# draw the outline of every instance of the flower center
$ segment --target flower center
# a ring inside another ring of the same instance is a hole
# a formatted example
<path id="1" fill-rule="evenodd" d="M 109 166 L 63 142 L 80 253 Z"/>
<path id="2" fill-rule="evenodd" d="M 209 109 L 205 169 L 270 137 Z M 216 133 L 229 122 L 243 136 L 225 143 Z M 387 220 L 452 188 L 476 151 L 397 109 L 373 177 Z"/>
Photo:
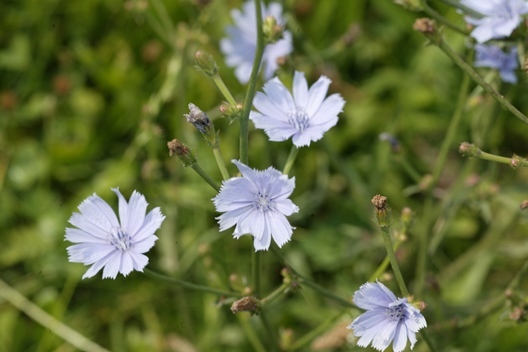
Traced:
<path id="1" fill-rule="evenodd" d="M 309 127 L 310 127 L 310 122 L 309 117 L 307 113 L 304 109 L 305 108 L 299 107 L 297 106 L 296 108 L 289 111 L 288 116 L 288 121 L 292 127 L 293 126 L 296 130 L 302 131 Z"/>
<path id="2" fill-rule="evenodd" d="M 255 196 L 255 198 L 253 202 L 254 207 L 260 211 L 262 212 L 266 212 L 270 210 L 272 206 L 272 200 L 268 194 L 263 193 L 259 191 Z"/>
<path id="3" fill-rule="evenodd" d="M 385 314 L 389 319 L 389 320 L 398 322 L 402 320 L 404 317 L 404 307 L 403 303 L 398 305 L 392 306 L 388 308 L 385 310 Z"/>
<path id="4" fill-rule="evenodd" d="M 126 251 L 130 248 L 131 244 L 131 238 L 129 234 L 127 232 L 120 228 L 114 228 L 112 231 L 110 238 L 110 242 L 115 248 L 116 249 L 120 251 Z"/>

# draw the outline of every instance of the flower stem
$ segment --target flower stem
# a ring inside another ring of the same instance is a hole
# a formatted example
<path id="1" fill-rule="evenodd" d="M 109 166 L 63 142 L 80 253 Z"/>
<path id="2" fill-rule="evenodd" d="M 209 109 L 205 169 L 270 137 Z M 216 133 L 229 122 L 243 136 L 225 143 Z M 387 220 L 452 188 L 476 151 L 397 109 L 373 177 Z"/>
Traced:
<path id="1" fill-rule="evenodd" d="M 161 274 L 155 272 L 149 269 L 145 268 L 143 273 L 147 276 L 153 279 L 176 286 L 180 286 L 188 289 L 206 292 L 228 297 L 242 297 L 242 295 L 236 292 L 226 291 L 205 286 L 194 284 L 180 279 L 174 278 Z"/>
<path id="2" fill-rule="evenodd" d="M 387 256 L 372 275 L 371 276 L 368 281 L 370 282 L 374 282 L 377 278 L 381 276 L 381 275 L 386 269 L 390 262 L 389 257 Z M 393 247 L 394 251 L 396 251 L 400 245 L 402 243 L 400 242 L 396 242 Z"/>
<path id="3" fill-rule="evenodd" d="M 219 147 L 214 147 L 213 149 L 213 153 L 215 157 L 216 161 L 221 173 L 224 180 L 229 180 L 230 176 L 228 172 L 224 161 L 221 154 L 220 149 Z"/>
<path id="4" fill-rule="evenodd" d="M 277 257 L 281 260 L 283 264 L 287 266 L 290 271 L 297 277 L 299 278 L 299 282 L 309 287 L 327 297 L 347 307 L 357 309 L 357 307 L 353 304 L 347 300 L 334 294 L 334 293 L 327 289 L 315 283 L 314 282 L 298 273 L 287 261 L 286 259 L 278 249 L 272 246 L 272 250 Z"/>
<path id="5" fill-rule="evenodd" d="M 418 253 L 416 269 L 416 284 L 414 292 L 420 296 L 422 292 L 425 280 L 425 275 L 427 267 L 427 255 L 429 243 L 429 238 L 430 230 L 434 221 L 433 216 L 433 197 L 432 192 L 436 185 L 446 164 L 448 153 L 451 147 L 457 130 L 459 126 L 468 95 L 469 81 L 469 75 L 464 75 L 458 96 L 456 106 L 454 111 L 445 137 L 442 144 L 437 158 L 435 164 L 431 181 L 428 188 L 428 197 L 426 201 L 423 221 L 421 229 L 418 239 Z"/>
<path id="6" fill-rule="evenodd" d="M 426 330 L 427 329 L 421 329 L 420 332 L 421 335 L 424 340 L 428 346 L 431 352 L 437 352 L 436 346 L 434 344 L 430 338 Z"/>
<path id="7" fill-rule="evenodd" d="M 409 294 L 398 264 L 393 247 L 390 235 L 390 231 L 388 226 L 381 226 L 380 228 L 382 231 L 383 238 L 388 257 L 390 261 L 395 277 L 403 296 L 405 297 L 409 296 Z"/>
<path id="8" fill-rule="evenodd" d="M 336 324 L 336 320 L 337 322 L 345 312 L 345 310 L 341 310 L 337 315 L 333 316 L 322 323 L 309 332 L 305 335 L 298 339 L 290 346 L 289 345 L 288 351 L 292 351 L 300 349 L 306 345 Z"/>
<path id="9" fill-rule="evenodd" d="M 80 350 L 86 351 L 103 352 L 108 352 L 108 350 L 95 343 L 52 316 L 29 300 L 24 296 L 1 279 L 0 280 L 0 297 L 14 306 L 45 328 L 61 338 L 73 346 Z"/>
<path id="10" fill-rule="evenodd" d="M 218 192 L 219 190 L 220 192 L 220 186 L 215 182 L 214 181 L 197 163 L 192 163 L 194 164 L 190 165 L 193 170 L 195 170 L 208 184 Z"/>
<path id="11" fill-rule="evenodd" d="M 236 105 L 236 101 L 218 73 L 216 73 L 216 74 L 212 76 L 212 78 L 214 82 L 227 101 L 231 106 L 235 106 Z"/>
<path id="12" fill-rule="evenodd" d="M 260 251 L 255 251 L 253 252 L 252 253 L 252 271 L 253 285 L 253 289 L 255 297 L 260 298 L 260 289 L 261 291 L 260 282 L 260 273 L 261 265 L 260 261 L 261 257 Z"/>
<path id="13" fill-rule="evenodd" d="M 247 315 L 240 314 L 236 314 L 237 318 L 254 350 L 258 352 L 264 352 L 267 350 L 266 349 L 262 344 L 258 337 L 258 336 L 253 327 L 250 323 Z"/>
<path id="14" fill-rule="evenodd" d="M 286 292 L 290 285 L 290 282 L 286 281 L 284 281 L 281 286 L 280 286 L 270 294 L 264 298 L 260 300 L 261 306 L 262 307 L 263 307 L 279 297 Z"/>
<path id="15" fill-rule="evenodd" d="M 429 6 L 426 0 L 420 0 L 420 3 L 423 8 L 423 10 L 426 14 L 430 16 L 439 22 L 442 23 L 448 27 L 464 35 L 468 35 L 468 32 L 462 28 L 458 27 L 442 16 Z"/>
<path id="16" fill-rule="evenodd" d="M 436 45 L 458 66 L 478 84 L 504 107 L 508 110 L 524 124 L 528 125 L 528 118 L 523 114 L 488 83 L 469 65 L 447 44 L 446 44 L 441 35 L 430 33 L 422 32 L 432 43 Z"/>
<path id="17" fill-rule="evenodd" d="M 249 123 L 249 117 L 254 96 L 256 91 L 256 87 L 258 76 L 260 66 L 264 51 L 264 41 L 262 25 L 262 9 L 260 0 L 255 0 L 256 14 L 257 43 L 253 66 L 244 103 L 243 111 L 240 120 L 240 149 L 239 153 L 241 162 L 248 165 L 248 145 Z"/>
<path id="18" fill-rule="evenodd" d="M 288 175 L 291 170 L 291 169 L 298 154 L 299 148 L 298 148 L 294 145 L 293 144 L 283 170 L 283 174 Z"/>

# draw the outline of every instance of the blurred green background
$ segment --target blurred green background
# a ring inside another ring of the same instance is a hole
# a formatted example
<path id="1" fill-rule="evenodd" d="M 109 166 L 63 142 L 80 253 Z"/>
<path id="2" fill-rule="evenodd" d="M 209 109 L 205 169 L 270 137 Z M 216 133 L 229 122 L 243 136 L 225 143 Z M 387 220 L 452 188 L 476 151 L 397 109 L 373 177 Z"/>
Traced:
<path id="1" fill-rule="evenodd" d="M 219 234 L 211 199 L 216 193 L 203 180 L 168 155 L 166 142 L 176 137 L 194 148 L 201 166 L 219 182 L 221 178 L 212 154 L 199 135 L 183 116 L 190 101 L 209 113 L 221 135 L 221 149 L 226 161 L 238 158 L 238 125 L 220 117 L 218 107 L 224 100 L 210 79 L 194 69 L 193 54 L 199 49 L 210 52 L 218 62 L 222 78 L 240 102 L 246 91 L 224 64 L 218 44 L 231 20 L 229 10 L 241 7 L 242 1 L 91 0 L 87 1 L 33 0 L 4 0 L 0 4 L 0 278 L 46 312 L 110 351 L 252 351 L 244 326 L 252 325 L 265 346 L 270 346 L 258 317 L 235 315 L 213 295 L 165 285 L 136 272 L 125 278 L 101 280 L 101 275 L 81 281 L 86 266 L 68 263 L 64 235 L 67 220 L 83 199 L 95 192 L 115 207 L 117 203 L 110 187 L 119 187 L 127 199 L 134 189 L 144 194 L 152 207 L 160 206 L 167 218 L 157 234 L 160 239 L 148 254 L 152 270 L 200 284 L 224 289 L 237 287 L 229 277 L 235 275 L 242 284 L 249 279 L 252 247 L 251 237 L 232 240 L 232 229 Z M 432 200 L 432 212 L 424 215 L 424 183 L 433 169 L 456 104 L 463 73 L 411 26 L 421 16 L 387 0 L 287 0 L 282 2 L 296 49 L 277 75 L 289 84 L 294 70 L 304 71 L 311 84 L 323 73 L 333 81 L 330 90 L 341 94 L 347 102 L 339 122 L 321 141 L 301 150 L 291 174 L 297 178 L 292 200 L 302 209 L 289 219 L 296 228 L 292 240 L 281 251 L 297 270 L 346 300 L 371 276 L 385 256 L 382 239 L 375 227 L 370 200 L 376 193 L 388 196 L 393 212 L 393 229 L 398 232 L 402 207 L 412 208 L 416 222 L 398 253 L 406 281 L 412 287 L 415 277 L 417 241 L 427 217 L 433 220 L 426 236 L 430 238 L 426 289 L 420 298 L 427 302 L 428 333 L 442 351 L 528 351 L 527 326 L 523 323 L 526 286 L 522 271 L 509 299 L 503 293 L 528 257 L 527 216 L 519 210 L 519 203 L 528 196 L 528 171 L 459 156 L 458 143 L 468 140 L 487 151 L 507 156 L 528 154 L 528 128 L 477 89 L 468 101 Z M 339 305 L 304 286 L 295 293 L 266 307 L 276 341 L 285 345 L 319 327 L 318 338 L 303 345 L 300 350 L 360 350 L 347 326 L 359 312 Z M 0 297 L 0 351 L 72 351 L 76 349 Z M 271 166 L 281 169 L 289 153 L 291 142 L 270 143 L 262 131 L 250 129 L 250 166 L 261 169 Z M 263 292 L 268 293 L 281 284 L 282 263 L 270 252 L 263 253 Z M 528 108 L 525 72 L 520 72 L 517 86 L 493 84 L 524 113 Z M 468 39 L 446 29 L 445 38 L 463 57 L 468 56 Z M 435 1 L 432 5 L 455 23 L 464 26 L 461 14 Z M 388 131 L 400 141 L 398 153 L 378 135 Z M 398 292 L 390 275 L 384 275 L 388 286 Z M 519 306 L 521 316 L 516 321 L 509 316 Z M 414 350 L 427 351 L 426 345 L 420 340 Z"/>

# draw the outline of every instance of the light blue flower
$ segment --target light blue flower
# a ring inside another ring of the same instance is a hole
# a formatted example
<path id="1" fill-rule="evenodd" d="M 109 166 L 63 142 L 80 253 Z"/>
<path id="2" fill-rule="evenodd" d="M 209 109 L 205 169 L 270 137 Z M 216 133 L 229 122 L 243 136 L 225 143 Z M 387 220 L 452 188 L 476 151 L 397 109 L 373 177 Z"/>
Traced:
<path id="1" fill-rule="evenodd" d="M 510 36 L 514 29 L 520 24 L 522 20 L 521 16 L 528 13 L 528 3 L 524 0 L 462 0 L 461 4 L 478 13 L 482 14 L 482 17 L 477 18 L 469 16 L 465 17 L 466 21 L 476 27 L 471 34 L 480 44 L 491 39 L 497 39 Z"/>
<path id="2" fill-rule="evenodd" d="M 255 5 L 251 0 L 243 4 L 243 11 L 236 9 L 231 12 L 235 25 L 227 27 L 226 31 L 229 37 L 221 40 L 220 44 L 220 48 L 226 57 L 226 64 L 231 67 L 235 67 L 235 74 L 239 81 L 244 84 L 248 82 L 251 74 L 256 50 L 257 38 Z M 262 61 L 264 79 L 269 79 L 278 68 L 277 59 L 281 57 L 286 56 L 293 51 L 292 36 L 289 31 L 284 31 L 282 39 L 272 44 L 268 44 L 265 48 Z M 268 7 L 262 5 L 262 12 L 263 18 L 270 16 L 274 17 L 278 24 L 284 24 L 282 17 L 282 6 L 277 3 L 270 3 Z"/>
<path id="3" fill-rule="evenodd" d="M 509 53 L 504 53 L 500 47 L 493 45 L 478 44 L 475 46 L 476 52 L 476 58 L 474 64 L 475 67 L 487 67 L 497 69 L 499 72 L 503 81 L 511 83 L 517 83 L 517 78 L 514 71 L 518 68 L 517 48 L 513 47 Z"/>
<path id="4" fill-rule="evenodd" d="M 322 138 L 323 134 L 336 124 L 338 120 L 338 115 L 342 110 L 345 102 L 339 94 L 334 94 L 326 98 L 326 96 L 331 80 L 323 76 L 309 88 L 303 72 L 295 72 L 293 83 L 293 96 L 278 78 L 276 77 L 266 83 L 263 89 L 265 93 L 257 92 L 253 102 L 254 107 L 260 112 L 251 111 L 250 116 L 256 127 L 265 131 L 271 141 L 283 141 L 291 137 L 294 145 L 298 147 L 309 146 L 312 141 L 314 142 Z"/>
<path id="5" fill-rule="evenodd" d="M 91 266 L 82 278 L 89 278 L 95 275 L 104 267 L 103 278 L 115 278 L 119 272 L 126 276 L 133 270 L 142 271 L 148 262 L 148 258 L 143 254 L 150 249 L 158 238 L 153 233 L 158 229 L 165 218 L 159 208 L 155 208 L 146 215 L 147 203 L 145 197 L 136 191 L 133 192 L 129 204 L 117 188 L 113 188 L 119 199 L 119 221 L 111 207 L 95 193 L 83 201 L 79 206 L 80 213 L 74 212 L 69 221 L 75 228 L 66 228 L 65 240 L 77 243 L 67 248 L 70 262 L 83 263 Z"/>
<path id="6" fill-rule="evenodd" d="M 416 332 L 427 326 L 425 319 L 418 309 L 408 303 L 406 298 L 398 299 L 386 286 L 379 282 L 374 283 L 367 283 L 361 286 L 359 290 L 355 292 L 353 300 L 357 306 L 368 311 L 355 319 L 347 328 L 354 330 L 354 335 L 360 337 L 357 343 L 358 346 L 367 347 L 370 343 L 374 349 L 381 351 L 385 350 L 393 341 L 393 348 L 394 352 L 399 352 L 404 350 L 409 339 L 411 350 L 416 342 Z"/>
<path id="7" fill-rule="evenodd" d="M 213 200 L 217 212 L 225 212 L 217 218 L 221 232 L 236 225 L 233 235 L 237 239 L 246 233 L 254 236 L 254 246 L 256 251 L 269 249 L 272 238 L 280 248 L 291 239 L 293 229 L 286 217 L 294 213 L 298 212 L 299 208 L 288 198 L 294 190 L 295 184 L 295 178 L 288 179 L 288 177 L 272 167 L 262 171 L 252 169 L 238 161 L 233 160 L 243 177 L 235 177 L 223 182 L 220 192 Z"/>

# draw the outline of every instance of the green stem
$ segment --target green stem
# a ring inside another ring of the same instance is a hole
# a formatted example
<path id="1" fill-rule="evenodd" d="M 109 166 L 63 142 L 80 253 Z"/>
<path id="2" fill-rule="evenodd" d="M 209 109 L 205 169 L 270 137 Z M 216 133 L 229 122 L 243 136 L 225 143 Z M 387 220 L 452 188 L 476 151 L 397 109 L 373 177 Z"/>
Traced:
<path id="1" fill-rule="evenodd" d="M 279 251 L 278 249 L 272 246 L 272 250 L 277 257 L 279 257 L 283 264 L 287 266 L 292 273 L 298 278 L 300 283 L 305 285 L 320 293 L 324 296 L 338 302 L 344 306 L 356 309 L 358 308 L 354 304 L 343 298 L 334 294 L 333 292 L 315 283 L 314 282 L 298 273 L 287 261 L 284 257 Z"/>
<path id="2" fill-rule="evenodd" d="M 248 315 L 240 314 L 236 314 L 237 318 L 245 333 L 250 343 L 255 351 L 260 352 L 266 352 L 266 348 L 262 344 L 258 336 L 250 322 Z"/>
<path id="3" fill-rule="evenodd" d="M 421 6 L 423 7 L 423 11 L 428 15 L 438 21 L 442 23 L 448 27 L 464 35 L 468 35 L 468 32 L 462 28 L 459 27 L 453 24 L 448 20 L 444 17 L 442 16 L 429 6 L 426 0 L 420 0 Z"/>
<path id="4" fill-rule="evenodd" d="M 229 297 L 244 297 L 240 294 L 235 292 L 226 291 L 205 286 L 195 284 L 179 279 L 174 278 L 161 274 L 155 272 L 149 269 L 145 268 L 143 273 L 147 276 L 162 282 L 177 286 L 180 286 L 188 289 L 200 291 L 219 295 Z"/>
<path id="5" fill-rule="evenodd" d="M 280 286 L 270 294 L 261 300 L 260 299 L 261 307 L 262 307 L 268 304 L 276 299 L 286 292 L 290 286 L 290 282 L 285 280 L 282 284 L 281 286 Z"/>
<path id="6" fill-rule="evenodd" d="M 292 351 L 302 348 L 331 327 L 336 324 L 336 321 L 339 321 L 340 317 L 345 313 L 343 309 L 339 314 L 328 319 L 309 332 L 305 335 L 295 341 L 287 350 Z"/>
<path id="7" fill-rule="evenodd" d="M 239 153 L 241 162 L 247 165 L 248 163 L 248 148 L 249 126 L 249 117 L 256 88 L 257 80 L 265 45 L 263 35 L 262 13 L 261 0 L 255 0 L 256 13 L 257 43 L 253 66 L 246 95 L 242 114 L 240 118 L 240 149 Z"/>
<path id="8" fill-rule="evenodd" d="M 421 329 L 420 332 L 421 335 L 424 340 L 428 346 L 430 350 L 430 351 L 435 352 L 437 351 L 436 347 L 430 338 L 426 330 L 427 329 Z"/>
<path id="9" fill-rule="evenodd" d="M 196 163 L 193 164 L 189 166 L 195 170 L 208 184 L 218 192 L 220 191 L 220 187 L 204 170 Z"/>
<path id="10" fill-rule="evenodd" d="M 298 154 L 299 150 L 295 145 L 292 145 L 288 158 L 286 162 L 283 170 L 283 174 L 288 175 L 291 170 L 292 167 Z"/>
<path id="11" fill-rule="evenodd" d="M 38 323 L 46 329 L 46 331 L 50 331 L 79 350 L 99 352 L 110 352 L 96 343 L 95 343 L 55 318 L 29 300 L 5 282 L 0 279 L 0 297 L 4 299 Z"/>
<path id="12" fill-rule="evenodd" d="M 216 73 L 216 74 L 212 76 L 212 78 L 214 82 L 220 91 L 231 106 L 236 106 L 236 102 L 234 98 L 225 84 L 218 73 Z"/>
<path id="13" fill-rule="evenodd" d="M 213 149 L 213 153 L 215 157 L 216 161 L 221 173 L 224 180 L 229 180 L 230 176 L 228 172 L 224 161 L 221 154 L 220 149 L 219 147 L 214 147 Z"/>
<path id="14" fill-rule="evenodd" d="M 499 156 L 492 154 L 486 152 L 480 151 L 476 157 L 480 159 L 485 160 L 511 165 L 512 159 L 512 158 L 505 157 Z M 524 167 L 528 166 L 528 163 L 522 162 L 517 166 L 522 166 Z"/>
<path id="15" fill-rule="evenodd" d="M 428 197 L 424 209 L 424 220 L 418 239 L 418 253 L 416 269 L 416 279 L 415 294 L 421 296 L 424 285 L 427 266 L 427 256 L 429 243 L 429 235 L 434 220 L 433 213 L 433 197 L 432 193 L 444 169 L 449 151 L 451 147 L 457 130 L 459 126 L 467 98 L 469 85 L 469 76 L 464 75 L 458 96 L 456 106 L 445 137 L 440 148 L 439 154 L 436 160 L 431 182 L 428 189 Z"/>
<path id="16" fill-rule="evenodd" d="M 253 285 L 254 293 L 255 297 L 260 298 L 261 290 L 260 282 L 261 256 L 260 251 L 255 251 L 253 252 L 252 253 L 252 269 Z"/>
<path id="17" fill-rule="evenodd" d="M 428 33 L 423 33 L 432 43 L 436 45 L 458 66 L 478 84 L 504 107 L 522 122 L 528 126 L 528 118 L 523 114 L 488 83 L 469 65 L 461 58 L 458 55 L 448 44 L 446 44 L 441 35 Z"/>
<path id="18" fill-rule="evenodd" d="M 434 187 L 438 181 L 446 163 L 448 154 L 453 142 L 455 135 L 460 124 L 461 119 L 467 99 L 469 84 L 469 76 L 464 75 L 457 100 L 457 104 L 448 128 L 447 132 L 440 149 L 439 154 L 436 160 L 431 187 Z"/>
<path id="19" fill-rule="evenodd" d="M 368 280 L 370 282 L 372 282 L 381 276 L 388 266 L 390 262 L 390 260 L 388 256 L 386 256 L 382 262 Z M 394 245 L 394 251 L 396 251 L 402 242 L 398 242 L 397 241 Z"/>
<path id="20" fill-rule="evenodd" d="M 401 292 L 404 297 L 408 297 L 410 295 L 408 291 L 399 267 L 395 254 L 390 236 L 390 232 L 389 227 L 383 226 L 379 228 L 382 230 L 383 238 L 387 253 L 389 259 L 397 282 L 399 286 Z"/>
<path id="21" fill-rule="evenodd" d="M 259 316 L 266 331 L 268 336 L 268 349 L 271 351 L 280 351 L 281 349 L 278 342 L 279 341 L 277 336 L 270 323 L 265 312 L 261 311 L 259 314 Z"/>

